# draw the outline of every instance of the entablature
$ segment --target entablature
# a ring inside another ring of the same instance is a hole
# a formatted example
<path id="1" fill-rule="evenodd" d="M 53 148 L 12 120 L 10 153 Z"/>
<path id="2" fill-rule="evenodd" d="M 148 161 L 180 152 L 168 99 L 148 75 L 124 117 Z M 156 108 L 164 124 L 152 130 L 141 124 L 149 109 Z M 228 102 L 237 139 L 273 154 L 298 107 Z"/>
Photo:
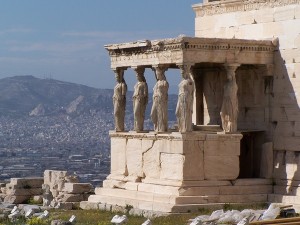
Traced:
<path id="1" fill-rule="evenodd" d="M 132 67 L 139 66 L 150 67 L 153 65 L 164 64 L 169 65 L 190 63 L 188 64 L 205 63 L 229 63 L 252 64 L 273 64 L 274 58 L 274 52 L 278 47 L 270 40 L 254 40 L 232 39 L 208 38 L 184 37 L 177 37 L 177 38 L 157 40 L 150 41 L 150 40 L 132 42 L 128 43 L 114 44 L 106 45 L 105 47 L 108 51 L 111 58 L 111 68 L 124 67 Z"/>

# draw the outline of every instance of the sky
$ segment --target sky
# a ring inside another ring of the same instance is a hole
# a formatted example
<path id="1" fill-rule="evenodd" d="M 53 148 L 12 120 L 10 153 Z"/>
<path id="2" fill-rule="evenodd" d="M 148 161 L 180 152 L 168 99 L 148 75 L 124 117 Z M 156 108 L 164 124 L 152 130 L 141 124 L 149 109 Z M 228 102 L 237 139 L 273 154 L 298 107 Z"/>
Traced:
<path id="1" fill-rule="evenodd" d="M 110 68 L 110 60 L 107 51 L 102 47 L 106 44 L 119 43 L 140 40 L 151 39 L 171 38 L 183 34 L 187 36 L 194 36 L 194 21 L 195 15 L 191 6 L 201 2 L 200 0 L 71 0 L 0 0 L 0 78 L 23 75 L 31 75 L 41 78 L 49 78 L 87 85 L 98 88 L 113 88 L 115 84 L 114 74 Z M 167 71 L 166 75 L 171 87 L 176 87 L 180 78 L 179 71 Z M 132 70 L 128 69 L 125 73 L 125 79 L 128 85 L 128 89 L 132 90 L 136 80 Z M 153 71 L 147 69 L 145 75 L 150 88 L 155 82 Z"/>

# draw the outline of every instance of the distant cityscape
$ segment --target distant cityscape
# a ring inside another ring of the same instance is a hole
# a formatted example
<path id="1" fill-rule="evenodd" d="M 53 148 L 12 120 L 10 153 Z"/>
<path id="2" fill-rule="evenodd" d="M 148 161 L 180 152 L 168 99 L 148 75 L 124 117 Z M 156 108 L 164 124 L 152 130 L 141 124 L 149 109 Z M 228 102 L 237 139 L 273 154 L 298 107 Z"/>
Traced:
<path id="1" fill-rule="evenodd" d="M 12 177 L 42 177 L 45 169 L 61 170 L 65 170 L 78 176 L 81 182 L 87 182 L 91 183 L 95 186 L 100 186 L 110 171 L 110 144 L 109 131 L 114 129 L 112 98 L 113 91 L 90 88 L 85 86 L 80 88 L 84 90 L 83 92 L 78 92 L 78 85 L 61 82 L 57 82 L 54 80 L 46 80 L 29 77 L 16 77 L 10 82 L 3 84 L 3 78 L 0 82 L 0 86 L 7 87 L 9 91 L 5 92 L 2 88 L 2 96 L 0 96 L 0 181 L 7 181 Z M 35 90 L 36 86 L 43 86 L 47 87 L 47 82 L 51 82 L 52 89 L 61 94 L 65 91 L 70 97 L 66 100 L 56 95 L 52 96 L 45 100 L 50 94 L 41 92 L 46 88 Z M 126 115 L 126 122 L 125 126 L 127 130 L 131 130 L 133 126 L 132 104 L 131 97 L 132 93 L 129 92 Z M 174 125 L 177 95 L 169 95 L 169 118 L 170 126 Z M 146 114 L 145 129 L 154 129 L 149 115 L 152 103 L 150 96 Z M 18 101 L 25 105 L 16 109 L 16 105 Z M 19 93 L 19 89 L 24 90 L 30 90 L 30 93 Z M 14 92 L 10 92 L 11 88 L 8 86 L 12 84 L 15 89 Z M 28 88 L 27 86 L 36 83 Z M 18 99 L 14 96 L 20 96 Z"/>
<path id="2" fill-rule="evenodd" d="M 91 182 L 95 185 L 99 185 L 109 172 L 110 166 L 109 141 L 108 133 L 113 127 L 113 122 L 111 118 L 107 118 L 99 113 L 92 115 L 82 115 L 74 119 L 69 115 L 33 117 L 29 117 L 17 119 L 13 119 L 5 117 L 1 117 L 0 140 L 0 181 L 14 177 L 43 176 L 43 171 L 46 169 L 65 170 L 77 174 L 82 182 Z"/>

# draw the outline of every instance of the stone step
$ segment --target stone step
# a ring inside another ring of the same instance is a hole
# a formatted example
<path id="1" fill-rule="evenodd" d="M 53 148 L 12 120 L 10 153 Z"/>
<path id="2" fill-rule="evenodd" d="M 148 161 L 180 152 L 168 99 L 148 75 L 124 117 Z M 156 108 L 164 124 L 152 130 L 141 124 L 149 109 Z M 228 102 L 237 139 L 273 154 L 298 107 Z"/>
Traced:
<path id="1" fill-rule="evenodd" d="M 131 206 L 138 209 L 154 211 L 169 212 L 175 213 L 176 212 L 183 212 L 196 211 L 200 208 L 213 207 L 213 206 L 224 205 L 225 203 L 240 204 L 263 203 L 267 201 L 267 195 L 245 195 L 244 196 L 238 195 L 231 195 L 226 198 L 221 198 L 221 196 L 202 196 L 194 197 L 196 196 L 180 197 L 167 201 L 166 199 L 156 198 L 151 199 L 149 198 L 141 198 L 137 197 L 134 199 L 129 198 L 125 195 L 127 197 L 113 196 L 95 195 L 91 195 L 88 200 L 88 203 L 84 204 L 82 202 L 83 207 L 89 207 L 98 208 L 97 203 L 103 203 L 111 205 L 117 205 L 122 207 Z"/>
<path id="2" fill-rule="evenodd" d="M 220 203 L 236 203 L 257 202 L 267 202 L 268 197 L 268 193 L 262 194 L 247 194 L 241 195 L 243 194 L 223 195 L 213 195 L 191 196 L 178 196 L 162 194 L 144 192 L 134 191 L 130 191 L 122 189 L 116 189 L 96 188 L 96 195 L 89 196 L 89 201 L 98 201 L 96 196 L 107 197 L 113 197 L 121 199 L 130 199 L 130 200 L 134 199 L 142 201 L 149 201 L 166 203 L 171 204 L 197 204 Z"/>

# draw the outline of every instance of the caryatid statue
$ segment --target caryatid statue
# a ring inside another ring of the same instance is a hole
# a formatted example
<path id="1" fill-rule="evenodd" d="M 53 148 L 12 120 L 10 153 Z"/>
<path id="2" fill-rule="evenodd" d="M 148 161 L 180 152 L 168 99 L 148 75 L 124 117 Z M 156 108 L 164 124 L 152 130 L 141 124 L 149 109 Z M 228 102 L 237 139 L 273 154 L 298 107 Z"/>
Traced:
<path id="1" fill-rule="evenodd" d="M 166 68 L 161 66 L 158 66 L 154 68 L 157 81 L 153 89 L 153 103 L 151 111 L 151 117 L 152 121 L 154 124 L 154 130 L 157 132 L 167 132 L 168 130 L 168 93 L 169 85 L 167 81 L 166 80 L 165 74 Z"/>
<path id="2" fill-rule="evenodd" d="M 126 97 L 127 87 L 126 83 L 124 79 L 124 69 L 122 68 L 118 68 L 114 70 L 115 74 L 116 81 L 117 83 L 114 88 L 113 103 L 114 107 L 114 111 L 115 129 L 117 131 L 124 131 L 125 114 L 126 102 Z"/>
<path id="3" fill-rule="evenodd" d="M 137 82 L 134 87 L 133 101 L 134 121 L 134 130 L 138 132 L 143 131 L 144 125 L 145 113 L 146 107 L 148 103 L 148 86 L 145 79 L 144 74 L 145 68 L 141 67 L 138 67 L 134 69 L 136 73 L 137 81 Z"/>
<path id="4" fill-rule="evenodd" d="M 227 75 L 227 79 L 224 88 L 223 101 L 220 114 L 221 116 L 222 123 L 222 127 L 224 132 L 236 132 L 237 130 L 238 108 L 238 95 L 237 97 L 238 87 L 236 81 L 236 69 L 237 69 L 239 65 L 228 65 L 227 67 L 226 65 Z"/>
<path id="5" fill-rule="evenodd" d="M 182 80 L 179 85 L 178 101 L 177 104 L 176 110 L 176 114 L 178 125 L 178 130 L 183 133 L 185 132 L 189 132 L 193 130 L 192 123 L 193 104 L 194 94 L 194 83 L 192 79 L 191 80 L 190 70 L 191 66 L 189 65 L 180 65 L 179 67 L 181 71 L 182 79 Z"/>

